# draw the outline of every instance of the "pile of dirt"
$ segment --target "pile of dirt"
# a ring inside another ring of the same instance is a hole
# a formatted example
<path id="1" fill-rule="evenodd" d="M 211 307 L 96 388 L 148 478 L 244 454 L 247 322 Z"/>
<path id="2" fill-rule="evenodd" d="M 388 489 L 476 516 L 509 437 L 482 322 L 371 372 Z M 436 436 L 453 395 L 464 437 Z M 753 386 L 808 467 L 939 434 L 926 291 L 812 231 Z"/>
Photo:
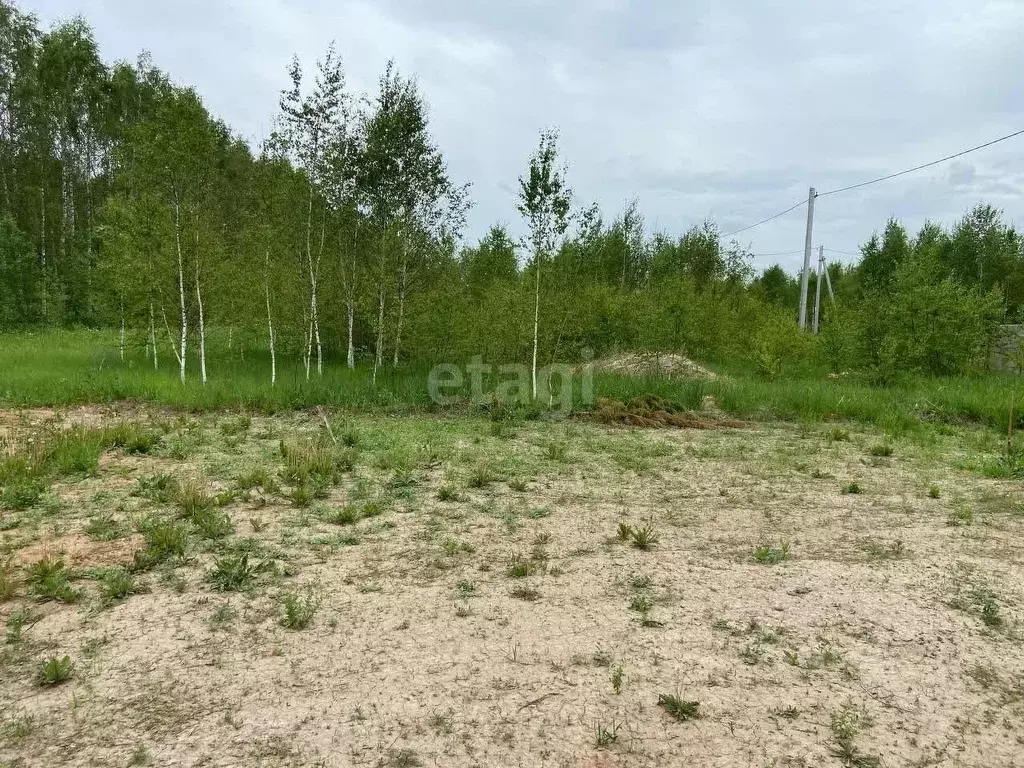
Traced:
<path id="1" fill-rule="evenodd" d="M 593 371 L 640 377 L 649 377 L 653 376 L 686 379 L 713 380 L 717 378 L 716 374 L 684 356 L 676 353 L 628 352 L 596 360 L 593 364 Z"/>
<path id="2" fill-rule="evenodd" d="M 625 402 L 606 398 L 597 398 L 594 410 L 586 415 L 586 419 L 602 423 L 645 428 L 677 428 L 700 429 L 735 428 L 748 426 L 746 422 L 731 419 L 717 409 L 713 402 L 703 403 L 701 413 L 687 410 L 676 404 L 654 395 L 645 395 Z"/>

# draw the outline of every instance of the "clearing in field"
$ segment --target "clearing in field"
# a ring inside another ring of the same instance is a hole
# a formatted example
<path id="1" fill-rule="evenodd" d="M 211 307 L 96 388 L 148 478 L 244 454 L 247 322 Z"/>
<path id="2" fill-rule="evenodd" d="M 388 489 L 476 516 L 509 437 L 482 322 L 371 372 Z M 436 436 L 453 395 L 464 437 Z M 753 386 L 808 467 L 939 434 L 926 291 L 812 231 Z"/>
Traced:
<path id="1" fill-rule="evenodd" d="M 949 429 L 897 440 L 852 427 L 763 424 L 704 430 L 636 429 L 594 423 L 489 421 L 469 416 L 183 415 L 152 410 L 85 407 L 61 413 L 33 410 L 0 413 L 0 601 L 4 635 L 0 660 L 0 765 L 521 766 L 841 766 L 1010 765 L 1024 752 L 1024 653 L 1021 627 L 1023 506 L 1018 482 L 983 476 L 996 442 L 992 433 Z"/>

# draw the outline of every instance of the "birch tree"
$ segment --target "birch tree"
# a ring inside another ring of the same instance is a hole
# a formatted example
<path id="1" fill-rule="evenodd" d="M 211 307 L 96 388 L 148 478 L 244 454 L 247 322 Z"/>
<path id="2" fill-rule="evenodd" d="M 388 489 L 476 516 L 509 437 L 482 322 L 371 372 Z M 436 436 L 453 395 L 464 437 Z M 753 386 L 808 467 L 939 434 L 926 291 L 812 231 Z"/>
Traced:
<path id="1" fill-rule="evenodd" d="M 532 361 L 532 394 L 535 399 L 537 395 L 537 366 L 540 306 L 541 271 L 544 260 L 554 253 L 558 240 L 565 232 L 569 223 L 572 192 L 565 182 L 565 167 L 558 167 L 558 133 L 553 130 L 545 130 L 541 134 L 538 146 L 530 158 L 528 177 L 519 179 L 520 187 L 518 210 L 526 220 L 529 229 L 528 242 L 532 255 L 532 268 L 534 272 L 534 311 Z"/>
<path id="2" fill-rule="evenodd" d="M 298 58 L 294 58 L 288 72 L 292 87 L 282 92 L 280 99 L 280 121 L 273 137 L 273 143 L 302 170 L 306 179 L 304 263 L 309 285 L 308 331 L 305 358 L 306 375 L 309 379 L 313 347 L 315 343 L 318 375 L 323 373 L 323 348 L 320 328 L 318 287 L 325 237 L 326 222 L 321 219 L 318 245 L 314 248 L 314 203 L 322 197 L 331 177 L 330 158 L 334 134 L 348 121 L 349 99 L 345 91 L 345 78 L 341 63 L 332 45 L 323 59 L 317 62 L 313 85 L 311 92 L 303 93 L 303 71 Z M 327 214 L 321 204 L 321 215 Z"/>

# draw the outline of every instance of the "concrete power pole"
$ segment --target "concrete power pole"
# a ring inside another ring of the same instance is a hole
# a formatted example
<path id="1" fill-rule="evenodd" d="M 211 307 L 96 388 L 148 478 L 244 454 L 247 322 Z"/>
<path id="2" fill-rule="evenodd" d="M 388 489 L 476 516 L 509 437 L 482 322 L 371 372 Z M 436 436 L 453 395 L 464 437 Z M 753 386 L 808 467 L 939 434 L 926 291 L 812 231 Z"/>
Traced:
<path id="1" fill-rule="evenodd" d="M 819 248 L 819 257 L 816 284 L 816 292 L 814 309 L 813 328 L 813 332 L 816 336 L 819 331 L 821 290 L 821 286 L 824 269 L 825 271 L 824 252 L 823 244 Z"/>
<path id="2" fill-rule="evenodd" d="M 812 246 L 814 203 L 816 192 L 814 188 L 809 188 L 807 222 L 805 244 L 804 263 L 801 281 L 800 312 L 799 317 L 799 328 L 805 331 L 807 324 L 807 306 L 809 274 Z"/>

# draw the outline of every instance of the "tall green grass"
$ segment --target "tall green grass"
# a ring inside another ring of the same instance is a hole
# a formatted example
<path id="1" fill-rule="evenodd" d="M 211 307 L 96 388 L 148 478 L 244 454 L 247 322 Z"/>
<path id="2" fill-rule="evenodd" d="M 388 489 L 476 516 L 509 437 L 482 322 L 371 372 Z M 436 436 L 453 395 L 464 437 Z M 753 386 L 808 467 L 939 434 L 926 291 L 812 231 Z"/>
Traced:
<path id="1" fill-rule="evenodd" d="M 322 405 L 355 410 L 413 411 L 438 410 L 429 397 L 427 368 L 382 369 L 374 383 L 372 370 L 364 366 L 350 372 L 340 362 L 327 365 L 323 376 L 307 378 L 298 360 L 279 359 L 277 386 L 270 387 L 267 354 L 219 344 L 209 350 L 209 383 L 199 384 L 192 366 L 188 382 L 180 384 L 174 359 L 165 352 L 157 372 L 138 349 L 131 349 L 121 363 L 115 333 L 100 331 L 65 330 L 34 333 L 0 334 L 0 404 L 8 406 L 58 406 L 131 400 L 194 410 L 241 408 L 270 412 Z M 692 409 L 699 408 L 704 397 L 711 394 L 720 408 L 736 417 L 755 420 L 852 421 L 875 425 L 896 434 L 926 424 L 977 424 L 1006 429 L 1011 393 L 1024 394 L 1019 376 L 999 375 L 946 379 L 913 379 L 897 385 L 878 387 L 853 377 L 765 380 L 751 376 L 724 376 L 714 381 L 678 381 L 599 374 L 593 379 L 596 396 L 626 400 L 650 393 Z M 468 381 L 460 393 L 468 400 L 470 395 Z"/>

